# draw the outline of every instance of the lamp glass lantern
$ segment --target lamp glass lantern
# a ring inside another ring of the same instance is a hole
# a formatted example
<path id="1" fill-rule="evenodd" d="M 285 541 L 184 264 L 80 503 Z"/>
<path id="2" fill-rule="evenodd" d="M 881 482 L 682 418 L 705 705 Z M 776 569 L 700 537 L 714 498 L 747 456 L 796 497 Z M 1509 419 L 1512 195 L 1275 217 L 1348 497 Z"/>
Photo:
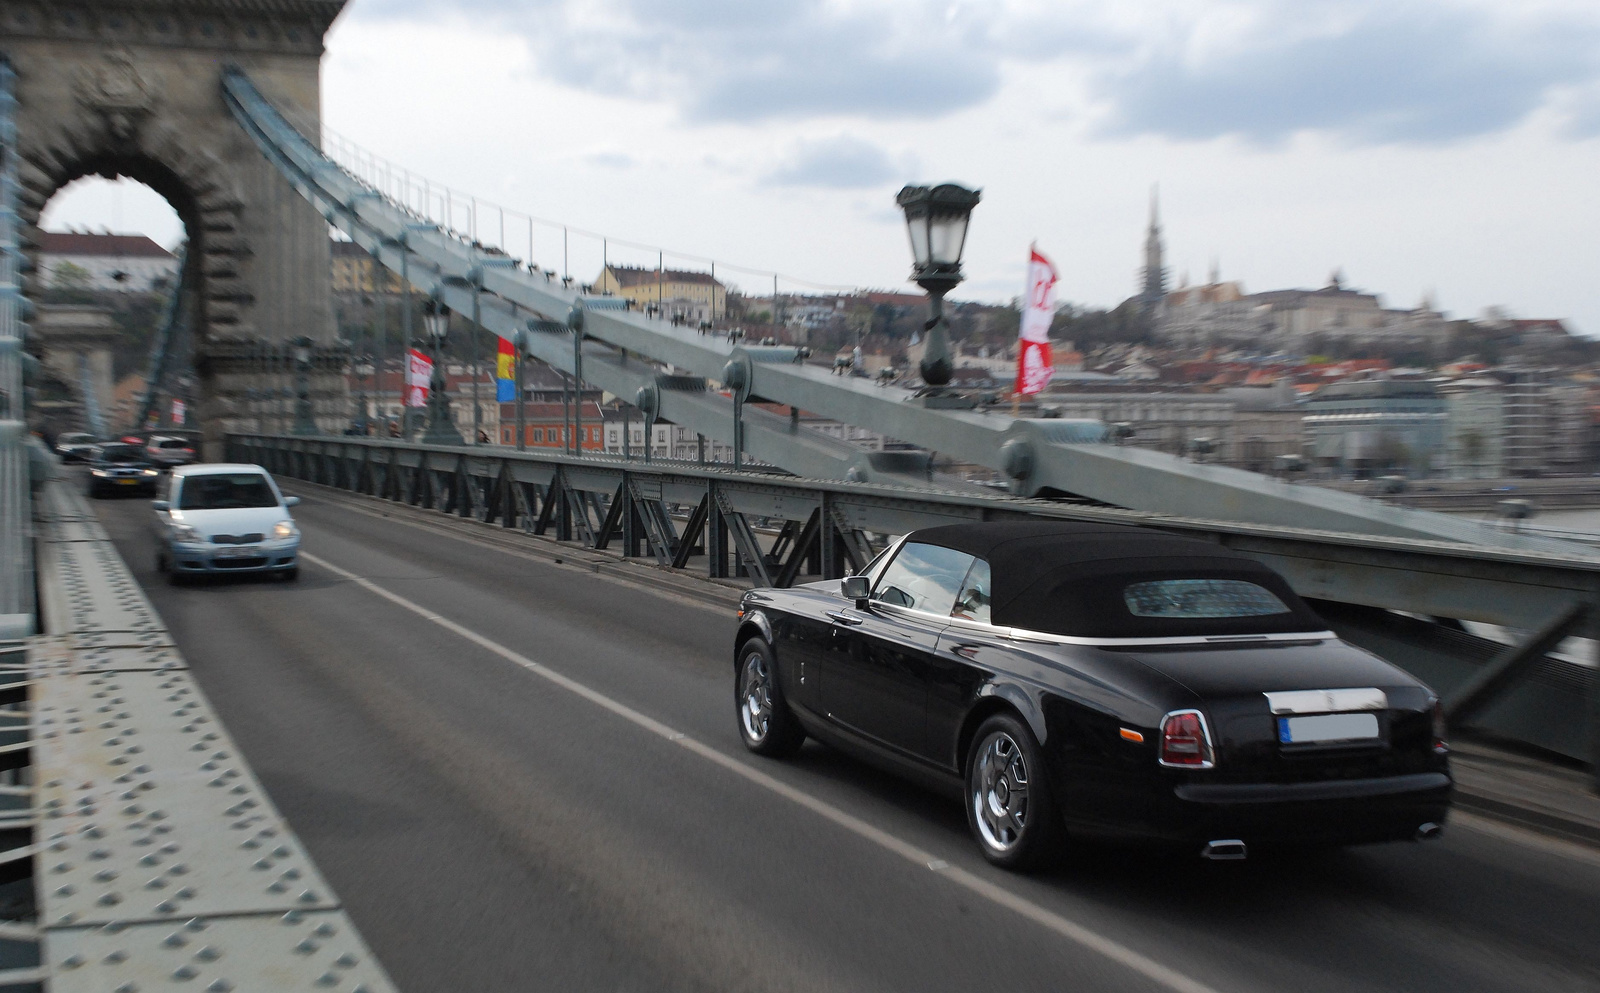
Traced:
<path id="1" fill-rule="evenodd" d="M 914 262 L 914 278 L 920 282 L 930 276 L 941 276 L 952 285 L 960 280 L 960 266 L 971 213 L 981 199 L 981 193 L 955 184 L 944 184 L 934 187 L 905 187 L 896 198 L 904 213 Z"/>
<path id="2" fill-rule="evenodd" d="M 423 320 L 425 329 L 433 343 L 437 346 L 442 346 L 448 335 L 449 310 L 442 300 L 436 297 L 430 298 L 423 310 Z"/>

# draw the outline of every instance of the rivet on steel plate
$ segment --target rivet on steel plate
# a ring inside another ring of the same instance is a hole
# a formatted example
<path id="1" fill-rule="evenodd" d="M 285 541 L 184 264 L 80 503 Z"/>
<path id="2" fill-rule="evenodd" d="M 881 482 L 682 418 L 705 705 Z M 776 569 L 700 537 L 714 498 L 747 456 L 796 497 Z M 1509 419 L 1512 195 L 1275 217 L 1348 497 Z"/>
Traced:
<path id="1" fill-rule="evenodd" d="M 298 898 L 300 902 L 307 903 L 317 902 L 318 898 L 315 892 L 310 890 L 306 890 L 301 893 Z"/>
<path id="2" fill-rule="evenodd" d="M 145 889 L 162 889 L 167 886 L 167 882 L 161 877 L 149 879 L 145 885 Z"/>
<path id="3" fill-rule="evenodd" d="M 185 887 L 177 891 L 176 895 L 179 899 L 186 900 L 191 899 L 195 896 L 196 892 L 193 888 Z"/>
<path id="4" fill-rule="evenodd" d="M 156 911 L 163 913 L 173 913 L 178 909 L 176 904 L 171 901 L 163 901 L 156 905 Z"/>
<path id="5" fill-rule="evenodd" d="M 302 912 L 295 910 L 291 910 L 283 915 L 281 921 L 287 925 L 298 925 L 305 918 Z"/>
<path id="6" fill-rule="evenodd" d="M 316 927 L 313 932 L 314 934 L 324 938 L 334 936 L 337 932 L 337 928 L 327 922 L 323 922 Z"/>
<path id="7" fill-rule="evenodd" d="M 192 966 L 184 964 L 174 971 L 173 978 L 183 980 L 191 979 L 198 975 L 198 971 Z"/>
<path id="8" fill-rule="evenodd" d="M 178 932 L 173 932 L 163 940 L 163 944 L 169 947 L 183 947 L 188 943 L 188 939 Z"/>
<path id="9" fill-rule="evenodd" d="M 85 964 L 86 960 L 82 954 L 74 953 L 62 961 L 63 967 L 70 969 L 75 969 Z"/>
<path id="10" fill-rule="evenodd" d="M 109 869 L 105 869 L 98 872 L 93 876 L 95 880 L 101 882 L 108 882 L 117 878 L 118 874 L 115 870 Z"/>
<path id="11" fill-rule="evenodd" d="M 185 929 L 194 932 L 199 932 L 207 929 L 207 924 L 199 918 L 192 918 L 184 924 Z"/>
<path id="12" fill-rule="evenodd" d="M 138 993 L 139 988 L 137 984 L 131 981 L 123 983 L 116 987 L 114 993 Z"/>
<path id="13" fill-rule="evenodd" d="M 344 968 L 352 968 L 359 962 L 359 958 L 352 953 L 346 952 L 336 960 L 336 964 Z"/>
<path id="14" fill-rule="evenodd" d="M 318 943 L 308 938 L 302 940 L 294 946 L 294 950 L 299 953 L 308 955 L 316 951 L 319 947 Z"/>
<path id="15" fill-rule="evenodd" d="M 317 984 L 323 986 L 332 986 L 338 983 L 338 976 L 332 972 L 325 973 L 316 980 Z"/>
<path id="16" fill-rule="evenodd" d="M 99 898 L 98 903 L 107 906 L 112 906 L 122 901 L 120 895 L 114 892 L 109 892 L 104 894 Z"/>
<path id="17" fill-rule="evenodd" d="M 202 947 L 196 952 L 194 957 L 202 961 L 214 961 L 220 957 L 222 953 L 214 946 L 207 945 Z"/>
<path id="18" fill-rule="evenodd" d="M 227 993 L 234 988 L 232 983 L 225 979 L 219 978 L 211 983 L 206 989 L 211 993 Z"/>

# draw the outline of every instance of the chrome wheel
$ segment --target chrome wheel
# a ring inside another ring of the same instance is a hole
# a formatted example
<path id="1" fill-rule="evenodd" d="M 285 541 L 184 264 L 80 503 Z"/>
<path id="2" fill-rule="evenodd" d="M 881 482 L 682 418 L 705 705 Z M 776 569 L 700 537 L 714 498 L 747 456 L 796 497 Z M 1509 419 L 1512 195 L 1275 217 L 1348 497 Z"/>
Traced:
<path id="1" fill-rule="evenodd" d="M 766 660 L 760 652 L 752 652 L 745 658 L 741 676 L 742 689 L 740 715 L 744 732 L 751 741 L 759 743 L 766 739 L 773 717 L 771 674 Z"/>
<path id="2" fill-rule="evenodd" d="M 971 799 L 975 824 L 985 843 L 998 853 L 1008 852 L 1017 846 L 1026 827 L 1029 810 L 1029 775 L 1022 749 L 1009 733 L 998 730 L 985 740 L 977 757 L 971 779 Z"/>

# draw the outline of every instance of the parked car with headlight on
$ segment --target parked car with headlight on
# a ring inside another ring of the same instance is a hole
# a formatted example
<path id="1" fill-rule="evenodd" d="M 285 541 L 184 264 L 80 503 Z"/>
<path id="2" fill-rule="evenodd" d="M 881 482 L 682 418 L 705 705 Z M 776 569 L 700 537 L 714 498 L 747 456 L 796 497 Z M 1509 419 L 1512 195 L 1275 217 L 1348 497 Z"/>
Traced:
<path id="1" fill-rule="evenodd" d="M 116 493 L 155 495 L 161 470 L 148 459 L 142 446 L 116 443 L 98 445 L 84 457 L 90 467 L 86 489 L 88 497 L 99 498 Z"/>
<path id="2" fill-rule="evenodd" d="M 1273 570 L 1253 559 L 1212 544 L 1142 528 L 1074 522 L 952 524 L 913 532 L 892 545 L 858 576 L 789 589 L 757 589 L 744 594 L 735 644 L 735 700 L 740 734 L 750 750 L 775 757 L 795 752 L 807 735 L 962 797 L 972 833 L 986 859 L 1005 867 L 1031 867 L 1079 837 L 1177 844 L 1210 859 L 1240 859 L 1256 848 L 1344 845 L 1439 836 L 1453 788 L 1437 695 L 1403 670 L 1337 637 Z"/>
<path id="3" fill-rule="evenodd" d="M 297 578 L 300 532 L 288 510 L 299 503 L 299 497 L 283 495 L 270 475 L 261 466 L 242 464 L 202 464 L 174 468 L 169 476 L 166 499 L 154 502 L 157 537 L 160 543 L 156 565 L 176 585 L 192 577 L 250 573 L 271 573 L 292 581 Z"/>

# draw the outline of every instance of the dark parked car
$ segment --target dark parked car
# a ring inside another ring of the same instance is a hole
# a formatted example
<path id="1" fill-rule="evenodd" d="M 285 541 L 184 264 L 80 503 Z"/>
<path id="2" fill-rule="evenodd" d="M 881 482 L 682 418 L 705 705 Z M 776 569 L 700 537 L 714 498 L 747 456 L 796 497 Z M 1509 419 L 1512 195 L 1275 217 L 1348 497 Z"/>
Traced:
<path id="1" fill-rule="evenodd" d="M 108 443 L 100 446 L 88 456 L 89 470 L 87 493 L 93 499 L 120 492 L 135 493 L 153 496 L 156 492 L 160 474 L 160 468 L 149 460 L 142 446 L 119 443 Z"/>
<path id="2" fill-rule="evenodd" d="M 750 749 L 774 757 L 793 753 L 808 735 L 908 776 L 962 794 L 971 830 L 988 860 L 1008 867 L 1030 867 L 1077 836 L 1178 844 L 1213 859 L 1244 858 L 1251 847 L 1323 846 L 1436 837 L 1447 814 L 1452 786 L 1437 696 L 1415 677 L 1334 635 L 1276 573 L 1257 561 L 1211 544 L 1139 528 L 1072 522 L 958 524 L 913 532 L 878 556 L 861 577 L 746 593 L 734 650 L 739 731 Z"/>

